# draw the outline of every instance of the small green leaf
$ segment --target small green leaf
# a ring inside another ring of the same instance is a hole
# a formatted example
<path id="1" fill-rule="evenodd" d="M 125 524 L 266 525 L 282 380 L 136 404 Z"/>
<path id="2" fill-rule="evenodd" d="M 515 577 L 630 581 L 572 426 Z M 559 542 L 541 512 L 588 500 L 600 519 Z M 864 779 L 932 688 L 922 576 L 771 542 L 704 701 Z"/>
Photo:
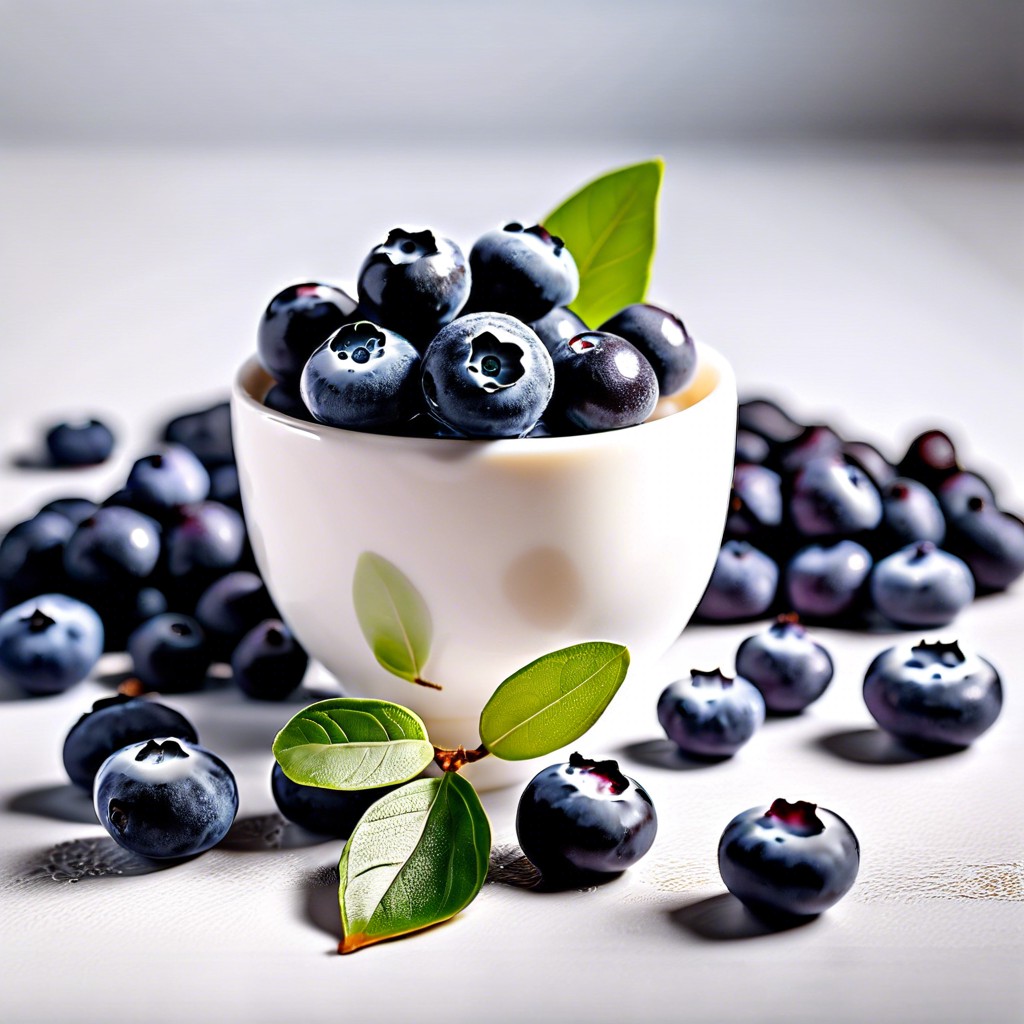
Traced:
<path id="1" fill-rule="evenodd" d="M 457 773 L 447 772 L 441 778 L 419 779 L 383 796 L 364 814 L 347 842 L 339 864 L 339 896 L 343 933 L 339 952 L 348 953 L 370 944 L 428 927 L 452 917 L 471 902 L 482 887 L 488 868 L 491 836 L 489 822 L 472 785 Z"/>
<path id="2" fill-rule="evenodd" d="M 643 301 L 646 295 L 656 242 L 658 200 L 664 168 L 663 160 L 656 159 L 616 169 L 592 181 L 568 198 L 541 222 L 551 234 L 561 237 L 572 254 L 579 270 L 580 286 L 578 297 L 569 305 L 587 323 L 595 328 L 627 305 Z"/>
<path id="3" fill-rule="evenodd" d="M 324 788 L 346 790 L 366 789 L 402 783 L 414 777 L 433 760 L 434 750 L 422 721 L 408 709 L 389 702 L 371 699 L 337 698 L 315 703 L 295 715 L 278 734 L 273 745 L 273 753 L 288 778 L 299 784 Z"/>
<path id="4" fill-rule="evenodd" d="M 605 642 L 591 642 L 570 647 L 543 656 L 510 676 L 495 690 L 482 712 L 480 722 L 480 739 L 491 754 L 506 760 L 522 760 L 545 755 L 576 740 L 597 721 L 625 678 L 630 660 L 627 647 Z"/>
<path id="5" fill-rule="evenodd" d="M 398 567 L 381 556 L 367 551 L 359 555 L 353 581 L 353 600 L 360 627 L 378 662 L 388 671 L 411 682 L 422 682 L 421 672 L 429 654 L 432 637 L 432 623 L 429 611 L 420 593 Z"/>

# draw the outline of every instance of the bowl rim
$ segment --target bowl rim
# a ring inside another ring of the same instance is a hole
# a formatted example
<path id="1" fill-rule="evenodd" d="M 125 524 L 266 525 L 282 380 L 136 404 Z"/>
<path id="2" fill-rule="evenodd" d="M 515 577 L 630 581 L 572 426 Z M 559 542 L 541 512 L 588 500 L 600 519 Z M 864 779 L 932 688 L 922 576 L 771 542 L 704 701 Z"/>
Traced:
<path id="1" fill-rule="evenodd" d="M 269 408 L 256 398 L 250 382 L 257 377 L 272 386 L 273 379 L 261 364 L 256 354 L 251 354 L 240 366 L 233 381 L 231 393 L 231 406 L 242 405 L 250 412 L 291 431 L 324 440 L 351 438 L 350 443 L 379 444 L 432 454 L 452 453 L 456 451 L 485 450 L 496 455 L 514 455 L 520 453 L 536 456 L 542 453 L 555 454 L 582 448 L 592 449 L 605 444 L 620 445 L 625 437 L 646 438 L 651 432 L 671 429 L 669 425 L 687 422 L 686 414 L 705 406 L 718 396 L 735 390 L 735 375 L 730 363 L 720 352 L 704 342 L 695 340 L 698 357 L 698 376 L 703 367 L 709 367 L 715 374 L 714 380 L 703 394 L 691 403 L 663 413 L 633 426 L 618 429 L 575 434 L 538 437 L 481 439 L 471 438 L 422 437 L 354 430 L 296 418 Z M 678 396 L 669 396 L 659 401 L 675 405 Z M 684 395 L 697 383 L 696 379 L 679 394 Z"/>

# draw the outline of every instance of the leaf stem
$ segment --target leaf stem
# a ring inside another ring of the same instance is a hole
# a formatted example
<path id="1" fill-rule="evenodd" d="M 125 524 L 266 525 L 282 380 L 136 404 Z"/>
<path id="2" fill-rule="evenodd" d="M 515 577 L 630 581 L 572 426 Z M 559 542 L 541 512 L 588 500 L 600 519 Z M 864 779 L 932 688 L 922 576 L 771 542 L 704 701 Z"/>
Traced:
<path id="1" fill-rule="evenodd" d="M 450 749 L 434 746 L 435 754 L 434 761 L 443 772 L 457 772 L 467 764 L 472 763 L 481 759 L 490 753 L 483 744 L 475 749 L 467 750 L 461 745 L 454 749 Z"/>
<path id="2" fill-rule="evenodd" d="M 440 691 L 444 688 L 439 684 L 430 681 L 417 676 L 412 681 L 414 684 Z"/>

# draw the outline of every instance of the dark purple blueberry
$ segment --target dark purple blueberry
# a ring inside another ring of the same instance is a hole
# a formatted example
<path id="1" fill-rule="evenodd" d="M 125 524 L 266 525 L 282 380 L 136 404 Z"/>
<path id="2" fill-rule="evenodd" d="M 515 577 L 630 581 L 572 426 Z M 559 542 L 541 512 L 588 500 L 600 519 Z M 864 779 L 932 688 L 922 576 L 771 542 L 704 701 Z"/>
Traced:
<path id="1" fill-rule="evenodd" d="M 301 683 L 308 664 L 308 656 L 284 623 L 278 619 L 269 619 L 258 624 L 244 636 L 236 647 L 231 657 L 233 677 L 239 688 L 250 698 L 271 701 L 285 700 Z"/>
<path id="2" fill-rule="evenodd" d="M 31 695 L 47 695 L 62 692 L 87 677 L 95 666 L 103 650 L 103 627 L 100 618 L 90 606 L 62 594 L 43 594 L 10 608 L 0 616 L 0 676 Z"/>
<path id="3" fill-rule="evenodd" d="M 164 613 L 144 622 L 128 638 L 127 649 L 132 661 L 134 674 L 148 689 L 169 692 L 182 692 L 199 689 L 203 686 L 211 660 L 211 656 L 202 628 L 192 617 L 175 613 Z"/>
<path id="4" fill-rule="evenodd" d="M 870 579 L 870 591 L 875 607 L 892 622 L 902 627 L 929 627 L 945 625 L 973 600 L 975 592 L 974 580 L 966 564 L 954 555 L 938 549 L 931 542 L 923 541 L 908 546 L 876 563 Z"/>
<path id="5" fill-rule="evenodd" d="M 470 274 L 462 250 L 453 242 L 430 230 L 412 231 L 396 227 L 390 231 L 385 241 L 370 251 L 359 272 L 358 289 L 360 308 L 367 316 L 403 336 L 425 344 L 445 325 L 454 320 L 470 295 Z"/>
<path id="6" fill-rule="evenodd" d="M 832 660 L 827 650 L 808 635 L 806 628 L 791 615 L 784 615 L 762 632 L 746 638 L 741 644 L 736 654 L 736 670 L 760 691 L 768 710 L 776 714 L 792 714 L 802 711 L 822 695 L 833 678 L 834 669 Z"/>
<path id="7" fill-rule="evenodd" d="M 73 467 L 94 465 L 106 461 L 112 453 L 115 441 L 113 433 L 107 425 L 96 419 L 58 423 L 47 431 L 45 441 L 52 464 L 61 467 Z"/>
<path id="8" fill-rule="evenodd" d="M 807 537 L 835 537 L 872 530 L 878 526 L 882 518 L 882 504 L 878 492 L 865 473 L 836 457 L 825 456 L 809 460 L 798 473 L 794 482 L 790 505 L 792 519 L 800 533 Z"/>
<path id="9" fill-rule="evenodd" d="M 159 450 L 137 460 L 130 470 L 125 487 L 130 506 L 158 517 L 183 505 L 202 501 L 209 495 L 210 475 L 198 457 L 186 447 L 176 444 L 166 444 Z"/>
<path id="10" fill-rule="evenodd" d="M 789 605 L 801 616 L 819 620 L 832 619 L 848 615 L 859 610 L 864 600 L 873 563 L 872 557 L 865 547 L 851 540 L 843 540 L 830 544 L 808 546 L 795 554 L 786 568 L 785 587 Z"/>
<path id="11" fill-rule="evenodd" d="M 343 326 L 311 355 L 302 373 L 300 388 L 302 398 L 315 420 L 333 426 L 354 429 L 373 429 L 390 426 L 409 417 L 419 403 L 419 352 L 402 335 L 364 320 Z"/>
<path id="12" fill-rule="evenodd" d="M 557 306 L 569 306 L 578 293 L 579 277 L 575 262 L 561 239 L 551 235 L 540 225 L 525 227 L 516 221 L 482 236 L 471 249 L 469 260 L 472 276 L 472 286 L 468 308 L 475 312 L 492 312 L 505 313 L 527 323 L 541 319 Z"/>
<path id="13" fill-rule="evenodd" d="M 636 863 L 650 848 L 657 832 L 657 817 L 650 796 L 637 782 L 621 773 L 615 760 L 592 761 L 574 752 L 567 763 L 552 765 L 538 773 L 525 789 L 519 801 L 516 823 L 518 841 L 528 859 L 539 869 L 546 882 L 569 884 L 591 881 L 619 873 Z"/>
<path id="14" fill-rule="evenodd" d="M 28 596 L 56 589 L 63 589 L 65 546 L 76 528 L 66 517 L 55 511 L 41 511 L 32 518 L 13 526 L 0 542 L 0 580 L 12 595 Z"/>
<path id="15" fill-rule="evenodd" d="M 495 313 L 478 313 L 461 317 L 441 330 L 427 349 L 422 362 L 422 387 L 428 410 L 437 420 L 467 437 L 486 438 L 525 436 L 533 429 L 550 400 L 554 384 L 554 370 L 551 357 L 539 338 L 523 323 L 511 316 Z"/>
<path id="16" fill-rule="evenodd" d="M 720 551 L 708 586 L 695 613 L 696 617 L 708 621 L 734 621 L 758 617 L 768 611 L 775 597 L 779 576 L 777 564 L 761 551 L 744 541 L 730 540 L 724 543 Z"/>
<path id="17" fill-rule="evenodd" d="M 947 520 L 955 520 L 968 511 L 969 503 L 978 498 L 991 505 L 996 505 L 996 499 L 990 484 L 979 475 L 968 471 L 957 471 L 942 481 L 935 493 L 941 509 Z"/>
<path id="18" fill-rule="evenodd" d="M 288 286 L 271 300 L 260 321 L 257 334 L 257 352 L 261 364 L 276 381 L 296 388 L 304 366 L 310 355 L 337 329 L 352 319 L 356 309 L 356 302 L 341 289 L 322 283 L 307 282 Z"/>
<path id="19" fill-rule="evenodd" d="M 299 784 L 289 779 L 275 761 L 271 777 L 272 794 L 281 814 L 290 821 L 315 834 L 347 839 L 365 812 L 380 798 L 397 787 L 386 787 L 362 790 L 335 790 Z"/>
<path id="20" fill-rule="evenodd" d="M 770 443 L 760 435 L 745 429 L 739 429 L 736 436 L 735 451 L 736 463 L 754 464 L 759 465 L 764 463 L 770 454 Z"/>
<path id="21" fill-rule="evenodd" d="M 242 509 L 238 472 L 236 464 L 226 464 L 211 468 L 209 499 L 228 506 L 238 511 Z"/>
<path id="22" fill-rule="evenodd" d="M 167 570 L 172 577 L 184 577 L 196 573 L 196 578 L 221 575 L 235 568 L 243 554 L 245 539 L 245 527 L 240 514 L 232 508 L 213 501 L 205 501 L 184 507 L 176 524 L 168 530 L 165 540 Z"/>
<path id="23" fill-rule="evenodd" d="M 872 662 L 865 676 L 863 694 L 868 710 L 883 729 L 911 745 L 930 747 L 962 748 L 968 746 L 994 723 L 1002 707 L 1002 688 L 999 674 L 991 663 L 969 650 L 965 653 L 958 643 L 927 642 L 923 640 L 919 644 L 903 643 L 883 651 Z"/>
<path id="24" fill-rule="evenodd" d="M 617 429 L 641 423 L 651 415 L 658 401 L 659 391 L 656 376 L 650 364 L 631 343 L 615 335 L 598 332 L 584 332 L 553 352 L 555 383 L 548 416 L 570 424 L 578 431 L 587 432 Z"/>
<path id="25" fill-rule="evenodd" d="M 70 729 L 63 745 L 63 763 L 71 782 L 92 792 L 95 775 L 107 757 L 123 747 L 156 737 L 175 737 L 197 744 L 198 736 L 193 726 L 177 711 L 149 699 L 119 695 L 95 701 L 91 710 L 83 714 Z"/>
<path id="26" fill-rule="evenodd" d="M 810 462 L 822 458 L 840 458 L 843 444 L 842 438 L 831 428 L 825 425 L 810 425 L 803 429 L 801 433 L 793 440 L 779 444 L 773 452 L 774 468 L 778 469 L 785 475 L 796 474 Z"/>
<path id="27" fill-rule="evenodd" d="M 732 756 L 748 741 L 764 721 L 766 708 L 764 700 L 756 687 L 740 676 L 733 678 L 726 676 L 718 669 L 708 672 L 693 669 L 689 676 L 669 684 L 660 695 L 657 708 L 658 718 L 669 739 L 684 753 L 696 757 L 717 759 Z"/>
<path id="28" fill-rule="evenodd" d="M 134 853 L 154 859 L 177 859 L 196 855 L 216 845 L 227 834 L 238 808 L 238 786 L 228 766 L 215 754 L 195 744 L 171 737 L 156 737 L 121 749 L 105 760 L 95 776 L 94 803 L 99 821 L 118 844 Z"/>
<path id="29" fill-rule="evenodd" d="M 930 490 L 921 483 L 909 478 L 895 478 L 882 489 L 883 512 L 882 529 L 886 537 L 895 546 L 903 546 L 921 540 L 928 540 L 938 545 L 942 543 L 946 533 L 946 523 L 937 500 Z"/>
<path id="30" fill-rule="evenodd" d="M 860 857 L 858 840 L 846 821 L 833 812 L 809 802 L 776 799 L 766 811 L 762 806 L 751 808 L 732 819 L 721 837 L 718 853 L 720 873 L 727 888 L 753 912 L 770 920 L 816 916 L 831 907 L 850 890 L 858 873 Z"/>
<path id="31" fill-rule="evenodd" d="M 781 479 L 777 473 L 761 465 L 737 464 L 734 469 L 732 490 L 726 527 L 726 534 L 732 537 L 744 537 L 761 534 L 782 524 L 783 502 L 781 486 Z"/>
<path id="32" fill-rule="evenodd" d="M 105 636 L 105 651 L 125 651 L 128 637 L 141 623 L 168 610 L 168 603 L 163 591 L 153 586 L 138 587 L 122 584 L 121 585 L 93 586 L 88 590 L 90 602 L 103 620 Z"/>
<path id="33" fill-rule="evenodd" d="M 150 576 L 157 566 L 161 551 L 161 539 L 158 525 L 151 517 L 131 508 L 111 506 L 99 508 L 78 526 L 67 542 L 64 553 L 64 563 L 67 575 L 85 584 L 102 585 L 133 584 Z"/>
<path id="34" fill-rule="evenodd" d="M 55 499 L 49 502 L 41 508 L 39 512 L 56 512 L 64 516 L 75 526 L 79 525 L 83 520 L 87 518 L 99 507 L 96 502 L 80 497 L 67 497 Z"/>
<path id="35" fill-rule="evenodd" d="M 555 350 L 561 348 L 573 338 L 589 329 L 582 319 L 570 310 L 560 306 L 554 308 L 546 315 L 527 325 L 536 333 L 550 353 L 554 354 Z"/>
<path id="36" fill-rule="evenodd" d="M 756 433 L 773 445 L 777 445 L 791 442 L 798 438 L 805 428 L 803 424 L 795 420 L 777 403 L 768 399 L 756 398 L 740 402 L 738 410 L 738 428 Z"/>
<path id="37" fill-rule="evenodd" d="M 238 643 L 247 632 L 265 619 L 277 618 L 278 614 L 262 579 L 256 573 L 233 570 L 215 581 L 200 595 L 195 608 L 195 616 L 204 629 L 212 649 L 217 657 L 227 660 Z"/>
<path id="38" fill-rule="evenodd" d="M 914 438 L 898 466 L 899 474 L 920 481 L 933 490 L 937 490 L 941 483 L 960 468 L 954 443 L 949 436 L 940 430 L 929 430 Z"/>
<path id="39" fill-rule="evenodd" d="M 637 348 L 653 367 L 662 396 L 678 393 L 691 382 L 697 370 L 697 357 L 696 348 L 683 323 L 677 316 L 659 307 L 644 303 L 638 303 L 626 307 L 599 327 L 598 330 L 624 338 Z"/>
<path id="40" fill-rule="evenodd" d="M 951 520 L 947 547 L 968 565 L 979 589 L 986 591 L 999 591 L 1009 586 L 1024 573 L 1024 523 L 1019 517 L 1001 510 L 981 496 L 975 495 L 966 500 L 965 511 Z"/>
<path id="41" fill-rule="evenodd" d="M 264 398 L 264 405 L 270 409 L 301 420 L 313 422 L 314 419 L 302 400 L 297 385 L 294 391 L 280 384 L 276 384 L 269 390 Z"/>
<path id="42" fill-rule="evenodd" d="M 841 448 L 841 453 L 844 458 L 865 472 L 879 491 L 897 476 L 896 468 L 873 446 L 865 442 L 844 442 Z"/>
<path id="43" fill-rule="evenodd" d="M 233 462 L 234 456 L 231 428 L 230 405 L 226 401 L 195 411 L 179 415 L 168 422 L 163 432 L 163 440 L 183 445 L 194 453 L 207 468 Z"/>

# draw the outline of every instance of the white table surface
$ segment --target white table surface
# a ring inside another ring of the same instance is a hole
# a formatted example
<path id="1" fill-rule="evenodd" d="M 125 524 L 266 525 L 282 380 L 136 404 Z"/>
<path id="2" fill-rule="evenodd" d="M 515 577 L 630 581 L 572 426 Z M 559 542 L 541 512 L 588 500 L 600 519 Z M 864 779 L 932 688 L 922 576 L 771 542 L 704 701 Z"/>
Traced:
<path id="1" fill-rule="evenodd" d="M 621 879 L 592 891 L 548 894 L 494 881 L 449 925 L 339 958 L 335 871 L 341 841 L 304 845 L 276 819 L 268 783 L 271 737 L 296 706 L 257 706 L 223 688 L 172 698 L 237 773 L 242 798 L 231 842 L 187 864 L 147 874 L 115 848 L 64 780 L 59 753 L 66 729 L 111 684 L 92 680 L 57 698 L 0 701 L 0 1018 L 11 1024 L 51 1021 L 393 1021 L 413 1018 L 512 1021 L 1018 1021 L 1024 1008 L 1024 790 L 1022 786 L 1024 586 L 976 603 L 938 635 L 973 643 L 1003 671 L 1007 694 L 1003 717 L 968 753 L 930 760 L 900 760 L 876 732 L 858 694 L 865 666 L 893 637 L 818 630 L 838 664 L 832 688 L 801 718 L 770 722 L 731 763 L 686 771 L 666 761 L 653 706 L 661 685 L 694 666 L 732 668 L 733 652 L 752 627 L 688 627 L 656 673 L 629 681 L 581 750 L 613 756 L 652 793 L 660 818 L 653 851 Z M 466 244 L 495 223 L 538 216 L 588 175 L 645 153 L 603 150 L 482 157 L 467 150 L 405 153 L 394 152 L 224 153 L 6 151 L 0 188 L 0 515 L 11 524 L 58 494 L 106 495 L 168 414 L 224 394 L 235 366 L 251 351 L 259 311 L 279 286 L 311 276 L 350 284 L 366 248 L 397 222 L 432 223 Z M 1008 506 L 1024 507 L 1024 340 L 1024 180 L 1019 163 L 999 154 L 695 151 L 668 152 L 662 235 L 652 293 L 733 360 L 742 391 L 784 395 L 800 416 L 827 420 L 896 454 L 922 426 L 950 428 L 969 463 L 994 478 Z M 817 801 L 847 817 L 862 842 L 861 876 L 848 897 L 814 924 L 765 935 L 726 893 L 716 870 L 716 840 L 733 813 L 779 796 Z M 123 440 L 111 465 L 75 473 L 17 470 L 10 463 L 52 418 L 92 409 L 111 418 Z M 515 790 L 485 795 L 499 852 L 514 840 Z"/>

